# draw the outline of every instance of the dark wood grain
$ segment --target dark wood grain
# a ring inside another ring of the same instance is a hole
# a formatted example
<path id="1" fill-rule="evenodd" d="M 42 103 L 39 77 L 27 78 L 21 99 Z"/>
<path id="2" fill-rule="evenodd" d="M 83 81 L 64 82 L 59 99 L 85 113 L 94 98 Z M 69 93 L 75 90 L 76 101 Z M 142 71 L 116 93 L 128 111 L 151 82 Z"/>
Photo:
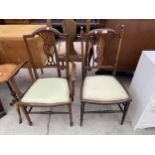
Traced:
<path id="1" fill-rule="evenodd" d="M 155 20 L 153 19 L 109 19 L 105 20 L 105 19 L 100 21 L 101 24 L 100 27 L 107 27 L 112 28 L 116 30 L 118 30 L 120 25 L 125 25 L 124 35 L 122 43 L 122 47 L 120 53 L 120 58 L 118 64 L 118 71 L 124 72 L 129 71 L 134 71 L 137 65 L 139 59 L 142 52 L 142 50 L 155 50 L 155 42 L 154 44 L 155 38 Z M 107 64 L 112 63 L 112 62 L 115 57 L 114 53 L 111 51 L 109 51 L 110 54 L 106 56 L 106 58 Z"/>

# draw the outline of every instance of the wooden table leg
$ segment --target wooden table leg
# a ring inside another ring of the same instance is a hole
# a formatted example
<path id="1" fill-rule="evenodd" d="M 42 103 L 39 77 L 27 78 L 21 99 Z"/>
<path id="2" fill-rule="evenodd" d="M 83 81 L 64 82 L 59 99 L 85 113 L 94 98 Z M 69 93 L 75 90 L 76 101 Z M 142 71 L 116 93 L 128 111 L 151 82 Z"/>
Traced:
<path id="1" fill-rule="evenodd" d="M 21 115 L 20 108 L 18 101 L 19 101 L 22 95 L 22 94 L 18 87 L 14 78 L 11 78 L 10 81 L 7 82 L 7 84 L 11 92 L 11 96 L 12 95 L 14 99 L 13 98 L 12 103 L 9 104 L 12 105 L 16 104 L 16 108 L 19 118 L 19 123 L 22 123 L 22 119 Z"/>
<path id="2" fill-rule="evenodd" d="M 10 79 L 11 84 L 14 90 L 20 99 L 21 95 L 22 97 L 22 92 L 20 91 L 14 78 L 14 77 Z"/>
<path id="3" fill-rule="evenodd" d="M 13 98 L 12 103 L 11 101 L 10 105 L 14 105 L 18 100 L 19 102 L 19 99 L 11 84 L 12 83 L 8 81 L 6 82 L 10 91 Z"/>
<path id="4" fill-rule="evenodd" d="M 5 114 L 6 116 L 6 113 L 2 105 L 1 100 L 0 101 L 0 118 L 4 116 Z"/>

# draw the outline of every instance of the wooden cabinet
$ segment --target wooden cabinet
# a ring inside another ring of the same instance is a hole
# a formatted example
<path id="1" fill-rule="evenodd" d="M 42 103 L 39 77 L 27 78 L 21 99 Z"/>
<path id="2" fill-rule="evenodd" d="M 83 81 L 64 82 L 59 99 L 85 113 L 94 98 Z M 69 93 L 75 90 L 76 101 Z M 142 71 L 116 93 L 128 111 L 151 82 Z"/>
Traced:
<path id="1" fill-rule="evenodd" d="M 147 19 L 143 20 L 139 19 L 108 19 L 106 20 L 101 20 L 101 27 L 103 26 L 113 28 L 117 30 L 118 30 L 121 24 L 125 25 L 125 29 L 124 38 L 122 43 L 122 47 L 120 55 L 119 65 L 118 67 L 118 71 L 134 71 L 135 69 L 141 54 L 142 50 L 155 50 L 155 20 L 153 19 Z M 107 58 L 107 62 L 111 62 L 114 57 L 114 54 L 112 53 L 111 52 Z"/>
<path id="2" fill-rule="evenodd" d="M 30 24 L 31 22 L 31 20 L 29 19 L 3 19 L 3 23 L 6 24 Z"/>

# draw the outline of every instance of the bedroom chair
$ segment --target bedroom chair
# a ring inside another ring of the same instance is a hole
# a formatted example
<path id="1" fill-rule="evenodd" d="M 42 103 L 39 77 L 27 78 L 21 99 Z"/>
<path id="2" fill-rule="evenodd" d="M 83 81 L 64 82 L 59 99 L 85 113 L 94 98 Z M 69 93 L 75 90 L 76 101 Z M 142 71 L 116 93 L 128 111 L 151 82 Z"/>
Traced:
<path id="1" fill-rule="evenodd" d="M 86 39 L 87 41 L 85 55 L 83 61 L 83 73 L 82 71 L 83 80 L 81 88 L 81 93 L 80 97 L 81 103 L 80 124 L 81 127 L 83 124 L 83 118 L 85 113 L 106 113 L 121 112 L 123 113 L 121 121 L 121 124 L 123 124 L 129 105 L 131 101 L 131 98 L 127 91 L 120 82 L 116 79 L 115 75 L 116 75 L 119 58 L 121 47 L 124 31 L 124 26 L 122 25 L 119 32 L 118 32 L 113 29 L 107 28 L 99 29 L 95 29 L 91 31 L 86 35 Z M 118 106 L 120 110 L 111 110 L 91 111 L 85 110 L 85 104 L 106 105 L 118 105 Z M 94 75 L 92 76 L 88 75 L 88 71 L 98 70 L 102 70 L 111 71 L 113 75 Z M 115 56 L 114 60 L 112 64 L 107 64 L 107 63 L 104 58 L 107 53 L 108 55 L 108 51 L 114 51 L 115 55 Z M 93 48 L 93 55 L 90 62 L 89 64 L 89 60 L 90 50 L 92 46 Z M 116 49 L 111 49 L 110 43 L 111 43 L 115 44 Z"/>

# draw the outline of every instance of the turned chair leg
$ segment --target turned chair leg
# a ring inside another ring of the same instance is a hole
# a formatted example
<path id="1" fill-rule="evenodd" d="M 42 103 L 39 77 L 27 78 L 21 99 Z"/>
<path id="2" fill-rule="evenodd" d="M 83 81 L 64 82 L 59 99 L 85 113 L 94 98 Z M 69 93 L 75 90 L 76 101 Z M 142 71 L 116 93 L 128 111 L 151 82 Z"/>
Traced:
<path id="1" fill-rule="evenodd" d="M 27 120 L 29 125 L 32 126 L 32 122 L 28 113 L 25 106 L 21 105 L 20 105 L 23 112 Z"/>
<path id="2" fill-rule="evenodd" d="M 69 104 L 68 106 L 69 114 L 70 122 L 70 126 L 73 126 L 72 113 L 72 104 Z"/>
<path id="3" fill-rule="evenodd" d="M 127 112 L 127 111 L 129 107 L 130 102 L 126 103 L 125 102 L 124 107 L 123 114 L 121 122 L 121 125 L 123 125 Z"/>
<path id="4" fill-rule="evenodd" d="M 34 106 L 30 106 L 29 111 L 28 109 L 28 113 L 30 113 L 33 107 Z"/>
<path id="5" fill-rule="evenodd" d="M 22 118 L 21 116 L 20 105 L 19 104 L 21 103 L 17 102 L 16 105 L 16 110 L 18 114 L 19 118 L 19 124 L 23 123 L 22 122 Z"/>
<path id="6" fill-rule="evenodd" d="M 84 111 L 85 107 L 85 103 L 81 102 L 81 106 L 80 119 L 80 126 L 84 125 L 83 124 Z"/>
<path id="7" fill-rule="evenodd" d="M 43 68 L 40 68 L 42 76 L 44 73 L 44 72 Z"/>
<path id="8" fill-rule="evenodd" d="M 74 99 L 73 95 L 70 96 L 72 103 L 74 100 Z"/>
<path id="9" fill-rule="evenodd" d="M 13 89 L 12 86 L 8 80 L 7 82 L 6 82 L 9 88 L 11 94 L 13 98 L 12 102 L 10 103 L 11 107 L 13 105 L 19 100 L 16 93 Z"/>

